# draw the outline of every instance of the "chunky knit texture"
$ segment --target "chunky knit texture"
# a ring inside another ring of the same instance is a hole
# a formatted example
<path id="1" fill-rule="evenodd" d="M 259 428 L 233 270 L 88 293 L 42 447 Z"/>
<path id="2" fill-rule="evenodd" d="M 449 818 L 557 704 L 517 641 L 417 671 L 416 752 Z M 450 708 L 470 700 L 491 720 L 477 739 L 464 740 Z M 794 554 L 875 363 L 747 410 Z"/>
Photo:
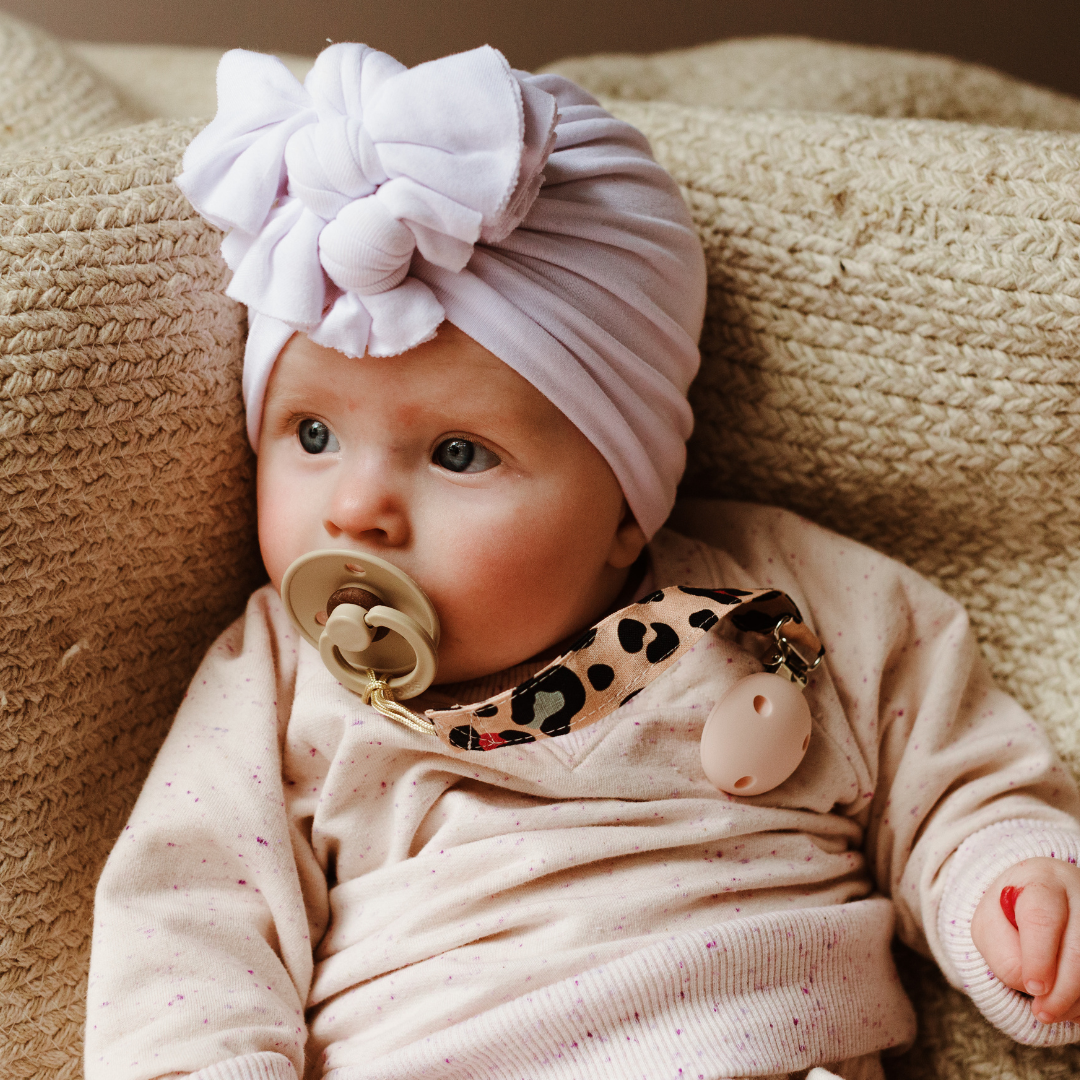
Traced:
<path id="1" fill-rule="evenodd" d="M 782 502 L 901 556 L 968 604 L 996 675 L 1042 720 L 1075 770 L 1080 762 L 1076 613 L 1080 606 L 1080 479 L 1076 471 L 1075 345 L 1080 309 L 1080 139 L 952 124 L 783 113 L 725 112 L 716 105 L 945 117 L 1036 128 L 1080 129 L 1080 104 L 950 60 L 918 58 L 935 79 L 915 80 L 908 55 L 805 43 L 743 54 L 743 80 L 719 91 L 709 72 L 737 70 L 734 42 L 713 66 L 675 56 L 668 80 L 623 96 L 667 95 L 689 104 L 612 103 L 619 115 L 641 126 L 685 189 L 706 246 L 712 289 L 688 485 L 695 490 Z M 78 1076 L 92 885 L 201 652 L 257 581 L 249 468 L 239 401 L 243 316 L 220 296 L 219 236 L 196 219 L 169 181 L 194 127 L 153 125 L 27 154 L 30 142 L 105 131 L 124 121 L 110 90 L 67 63 L 24 60 L 48 39 L 0 19 L 0 90 L 9 151 L 0 162 L 0 903 L 0 1076 L 49 1080 Z M 991 1030 L 925 961 L 909 959 L 904 969 L 923 1027 L 914 1051 L 885 1067 L 904 1080 L 1063 1080 L 1080 1072 L 1078 1051 L 1018 1048 Z M 19 94 L 38 111 L 17 126 Z M 560 69 L 594 87 L 586 67 Z M 78 126 L 63 135 L 52 116 Z"/>
<path id="2" fill-rule="evenodd" d="M 1080 450 L 1073 386 L 1080 380 L 1076 343 L 1080 325 L 1080 137 L 923 122 L 735 113 L 658 104 L 617 104 L 619 114 L 648 130 L 661 161 L 683 184 L 705 242 L 712 287 L 701 374 L 692 393 L 697 423 L 686 489 L 784 504 L 897 555 L 962 598 L 971 610 L 998 677 L 1052 728 L 1060 753 L 1080 769 L 1080 725 L 1073 723 L 1080 682 L 1072 669 L 1080 638 L 1069 621 L 1080 600 L 1078 486 L 1070 465 Z"/>
<path id="3" fill-rule="evenodd" d="M 880 117 L 941 119 L 1032 129 L 1080 131 L 1080 100 L 1017 80 L 993 69 L 945 57 L 884 48 L 844 45 L 793 36 L 729 40 L 647 56 L 620 54 L 564 59 L 546 69 L 562 74 L 600 96 L 639 101 L 658 100 L 694 106 L 706 105 L 749 110 L 780 109 L 867 115 Z"/>
<path id="4" fill-rule="evenodd" d="M 252 464 L 244 435 L 239 376 L 244 324 L 242 308 L 223 297 L 218 234 L 205 226 L 170 182 L 192 128 L 157 123 L 0 166 L 0 636 L 0 1073 L 5 1079 L 78 1077 L 93 886 L 202 651 L 239 609 L 261 573 L 253 542 Z"/>
<path id="5" fill-rule="evenodd" d="M 62 44 L 39 30 L 8 16 L 0 17 L 0 151 L 19 150 L 48 143 L 60 143 L 133 124 L 146 118 L 139 110 L 122 102 L 120 95 Z"/>

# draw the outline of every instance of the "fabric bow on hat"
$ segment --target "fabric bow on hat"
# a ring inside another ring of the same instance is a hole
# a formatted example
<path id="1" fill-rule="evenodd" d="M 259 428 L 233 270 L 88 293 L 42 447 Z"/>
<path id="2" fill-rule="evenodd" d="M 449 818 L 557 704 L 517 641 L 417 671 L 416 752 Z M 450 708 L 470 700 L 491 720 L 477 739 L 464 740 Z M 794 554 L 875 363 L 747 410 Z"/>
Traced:
<path id="1" fill-rule="evenodd" d="M 543 179 L 541 171 L 553 146 L 557 111 L 554 97 L 517 77 L 499 51 L 487 46 L 407 69 L 391 57 L 361 44 L 337 44 L 323 51 L 302 86 L 276 57 L 234 49 L 218 67 L 218 115 L 189 145 L 178 184 L 201 215 L 229 233 L 221 251 L 234 276 L 226 292 L 258 314 L 307 333 L 313 341 L 351 355 L 395 356 L 431 338 L 446 314 L 430 288 L 408 273 L 415 251 L 430 263 L 454 273 L 466 267 L 477 241 L 498 242 L 511 233 L 532 206 Z"/>

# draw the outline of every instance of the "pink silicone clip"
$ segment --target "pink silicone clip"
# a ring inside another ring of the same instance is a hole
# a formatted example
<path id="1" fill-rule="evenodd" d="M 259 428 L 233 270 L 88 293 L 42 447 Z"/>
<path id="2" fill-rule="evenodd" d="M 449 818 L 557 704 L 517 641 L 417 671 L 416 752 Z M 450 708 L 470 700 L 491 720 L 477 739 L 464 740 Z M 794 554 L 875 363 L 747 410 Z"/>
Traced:
<path id="1" fill-rule="evenodd" d="M 775 788 L 793 773 L 805 755 L 811 736 L 811 715 L 809 706 L 799 686 L 775 674 L 761 672 L 740 679 L 712 710 L 702 732 L 700 753 L 704 772 L 711 783 L 726 793 L 743 796 L 757 795 Z"/>

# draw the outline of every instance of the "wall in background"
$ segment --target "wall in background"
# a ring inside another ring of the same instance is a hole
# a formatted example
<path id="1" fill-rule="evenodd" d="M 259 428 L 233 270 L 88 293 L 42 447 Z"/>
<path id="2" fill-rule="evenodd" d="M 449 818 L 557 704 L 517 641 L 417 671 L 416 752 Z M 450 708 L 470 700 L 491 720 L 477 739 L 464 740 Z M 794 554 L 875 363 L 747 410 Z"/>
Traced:
<path id="1" fill-rule="evenodd" d="M 792 34 L 942 53 L 990 65 L 1030 81 L 1080 96 L 1080 65 L 1076 61 L 1076 44 L 1080 39 L 1080 0 L 777 0 L 421 0 L 0 0 L 0 7 L 61 36 L 82 40 L 242 47 L 314 55 L 328 40 L 360 40 L 388 52 L 409 65 L 487 42 L 499 47 L 515 66 L 531 69 L 561 57 L 603 51 L 647 52 L 738 36 Z"/>

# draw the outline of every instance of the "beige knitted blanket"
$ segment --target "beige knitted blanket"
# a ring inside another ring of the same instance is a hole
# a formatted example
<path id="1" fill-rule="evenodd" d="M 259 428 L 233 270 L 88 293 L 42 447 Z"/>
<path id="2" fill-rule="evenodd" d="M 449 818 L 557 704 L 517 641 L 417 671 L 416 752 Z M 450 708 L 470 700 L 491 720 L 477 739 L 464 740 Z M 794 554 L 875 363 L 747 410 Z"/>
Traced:
<path id="1" fill-rule="evenodd" d="M 787 504 L 909 561 L 967 603 L 997 675 L 1043 723 L 1074 770 L 1079 770 L 1080 614 L 1080 358 L 1080 135 L 1080 103 L 953 61 L 798 41 L 732 42 L 668 56 L 567 62 L 563 70 L 610 96 L 612 109 L 644 129 L 691 203 L 710 265 L 710 297 L 687 489 Z M 0 17 L 0 553 L 0 1077 L 77 1078 L 93 883 L 201 652 L 260 578 L 252 518 L 251 457 L 244 440 L 239 388 L 244 313 L 223 297 L 217 234 L 198 219 L 170 181 L 197 123 L 125 124 L 206 99 L 205 74 L 154 87 L 154 64 L 132 64 L 120 89 L 57 43 Z M 886 1065 L 892 1078 L 1052 1078 L 1080 1075 L 1080 1052 L 1023 1050 L 995 1034 L 926 962 L 908 956 L 903 963 L 923 1026 L 914 1050 Z"/>

